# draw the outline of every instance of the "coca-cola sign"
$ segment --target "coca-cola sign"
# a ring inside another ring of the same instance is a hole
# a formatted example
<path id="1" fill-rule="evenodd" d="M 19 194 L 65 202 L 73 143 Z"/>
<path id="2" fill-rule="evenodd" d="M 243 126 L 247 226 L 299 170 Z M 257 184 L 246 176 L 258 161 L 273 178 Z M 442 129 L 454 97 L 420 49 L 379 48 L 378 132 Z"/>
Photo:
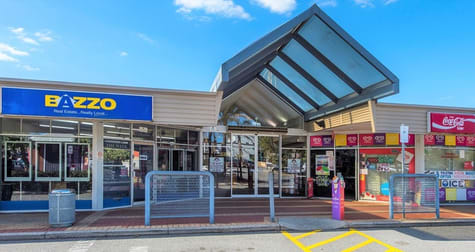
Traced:
<path id="1" fill-rule="evenodd" d="M 440 113 L 435 113 L 431 112 L 429 115 L 429 126 L 430 132 L 455 133 L 475 134 L 475 114 L 462 114 Z"/>

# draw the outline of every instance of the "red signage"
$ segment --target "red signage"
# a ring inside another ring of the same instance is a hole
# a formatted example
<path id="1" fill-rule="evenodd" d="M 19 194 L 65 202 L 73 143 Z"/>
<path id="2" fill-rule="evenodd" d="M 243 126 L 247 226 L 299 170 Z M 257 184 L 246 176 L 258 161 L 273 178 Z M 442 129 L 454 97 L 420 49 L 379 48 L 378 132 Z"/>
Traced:
<path id="1" fill-rule="evenodd" d="M 357 134 L 350 134 L 348 135 L 347 136 L 347 146 L 357 146 L 358 144 L 358 138 Z"/>
<path id="2" fill-rule="evenodd" d="M 466 137 L 464 136 L 456 136 L 456 146 L 466 146 Z"/>
<path id="3" fill-rule="evenodd" d="M 435 145 L 435 135 L 425 135 L 424 138 L 424 144 L 427 145 Z"/>
<path id="4" fill-rule="evenodd" d="M 359 142 L 361 146 L 369 146 L 374 145 L 374 141 L 373 134 L 360 134 L 359 137 Z"/>
<path id="5" fill-rule="evenodd" d="M 429 127 L 431 132 L 452 133 L 475 134 L 475 115 L 469 114 L 461 114 L 439 113 L 433 113 L 429 113 L 430 119 L 430 123 Z"/>
<path id="6" fill-rule="evenodd" d="M 322 147 L 323 145 L 323 141 L 322 136 L 311 136 L 310 139 L 310 143 L 311 147 Z"/>

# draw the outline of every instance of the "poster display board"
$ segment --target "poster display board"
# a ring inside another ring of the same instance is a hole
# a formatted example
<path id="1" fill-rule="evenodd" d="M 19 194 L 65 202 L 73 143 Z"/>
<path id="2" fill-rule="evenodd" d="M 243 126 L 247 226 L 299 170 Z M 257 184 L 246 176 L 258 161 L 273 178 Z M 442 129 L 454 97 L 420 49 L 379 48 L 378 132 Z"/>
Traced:
<path id="1" fill-rule="evenodd" d="M 210 172 L 223 173 L 224 171 L 224 157 L 211 157 L 210 162 Z"/>
<path id="2" fill-rule="evenodd" d="M 315 174 L 317 175 L 321 175 L 326 176 L 330 175 L 330 156 L 326 155 L 316 155 L 316 170 Z"/>
<path id="3" fill-rule="evenodd" d="M 296 174 L 301 172 L 300 164 L 301 166 L 301 159 L 297 159 L 293 158 L 294 159 L 288 159 L 287 162 L 287 167 L 288 173 Z"/>

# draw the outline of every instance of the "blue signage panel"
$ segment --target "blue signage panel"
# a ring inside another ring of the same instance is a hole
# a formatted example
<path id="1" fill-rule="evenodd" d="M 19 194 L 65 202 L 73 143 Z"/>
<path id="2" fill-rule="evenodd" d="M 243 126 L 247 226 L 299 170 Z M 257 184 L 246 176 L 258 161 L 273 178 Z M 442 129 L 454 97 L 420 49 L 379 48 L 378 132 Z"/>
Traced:
<path id="1" fill-rule="evenodd" d="M 69 117 L 99 119 L 112 119 L 152 121 L 152 96 L 145 96 L 99 93 L 69 91 L 47 90 L 2 87 L 2 114 L 15 115 L 40 116 Z"/>

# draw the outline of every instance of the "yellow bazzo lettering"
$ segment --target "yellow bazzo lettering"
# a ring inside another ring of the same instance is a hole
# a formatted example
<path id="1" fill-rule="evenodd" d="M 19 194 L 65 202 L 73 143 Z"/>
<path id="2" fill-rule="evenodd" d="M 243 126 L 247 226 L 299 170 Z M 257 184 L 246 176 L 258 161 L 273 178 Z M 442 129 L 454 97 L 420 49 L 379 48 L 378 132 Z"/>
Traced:
<path id="1" fill-rule="evenodd" d="M 86 108 L 86 105 L 83 103 L 86 102 L 87 98 L 88 97 L 75 97 L 77 96 L 73 97 L 74 101 L 75 99 L 74 108 Z"/>
<path id="2" fill-rule="evenodd" d="M 117 108 L 117 103 L 114 99 L 110 98 L 103 98 L 91 97 L 87 97 L 73 96 L 74 103 L 73 107 L 77 109 L 92 109 L 97 110 L 101 109 L 106 110 L 113 110 Z M 66 98 L 61 96 L 55 95 L 45 95 L 45 107 L 56 107 L 60 106 L 61 100 Z"/>
<path id="3" fill-rule="evenodd" d="M 60 96 L 54 95 L 45 95 L 45 106 L 48 107 L 57 107 L 59 103 L 59 100 Z"/>

